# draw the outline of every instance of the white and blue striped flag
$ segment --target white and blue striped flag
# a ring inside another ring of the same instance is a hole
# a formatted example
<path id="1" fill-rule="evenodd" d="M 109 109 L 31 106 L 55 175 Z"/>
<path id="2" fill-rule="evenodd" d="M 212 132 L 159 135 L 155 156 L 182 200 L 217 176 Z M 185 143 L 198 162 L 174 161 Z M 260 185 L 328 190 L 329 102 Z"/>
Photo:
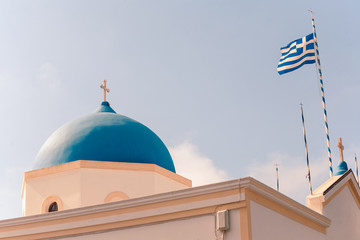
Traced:
<path id="1" fill-rule="evenodd" d="M 299 68 L 305 64 L 310 64 L 315 63 L 316 58 L 315 53 L 314 44 L 315 42 L 313 33 L 299 39 L 293 41 L 286 46 L 281 48 L 281 52 L 282 56 L 281 57 L 278 65 L 277 70 L 280 75 L 290 72 Z"/>

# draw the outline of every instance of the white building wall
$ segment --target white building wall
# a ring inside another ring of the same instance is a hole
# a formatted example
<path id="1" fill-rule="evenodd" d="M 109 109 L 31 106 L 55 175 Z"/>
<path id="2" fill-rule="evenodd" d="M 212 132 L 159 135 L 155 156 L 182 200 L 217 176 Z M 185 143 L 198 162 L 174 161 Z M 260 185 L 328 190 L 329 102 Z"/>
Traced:
<path id="1" fill-rule="evenodd" d="M 146 196 L 169 191 L 173 191 L 187 188 L 185 185 L 163 176 L 155 172 L 145 171 L 110 170 L 98 169 L 81 169 L 81 182 L 82 206 L 86 206 L 103 203 L 107 195 L 113 192 L 119 191 L 124 193 L 130 198 Z"/>
<path id="2" fill-rule="evenodd" d="M 81 176 L 78 170 L 70 170 L 70 171 L 54 174 L 42 177 L 29 179 L 25 184 L 25 189 L 23 199 L 23 206 L 25 206 L 24 215 L 32 215 L 41 213 L 41 207 L 45 199 L 50 196 L 59 196 L 62 201 L 63 209 L 67 209 L 81 207 Z"/>
<path id="3" fill-rule="evenodd" d="M 340 239 L 345 240 L 359 240 L 360 232 L 360 212 L 359 207 L 354 198 L 347 184 L 341 191 L 341 192 L 334 196 L 328 204 L 324 206 L 323 211 L 325 216 L 331 219 L 331 224 L 327 232 L 327 240 L 336 240 Z"/>
<path id="4" fill-rule="evenodd" d="M 291 219 L 278 213 L 259 204 L 253 201 L 250 202 L 251 215 L 252 240 L 263 240 L 265 239 L 270 240 L 274 239 L 275 240 L 305 240 L 325 240 L 327 236 L 317 231 Z"/>
<path id="5" fill-rule="evenodd" d="M 92 233 L 75 236 L 67 236 L 66 239 L 73 240 L 99 240 L 97 239 L 108 240 L 126 239 L 137 240 L 141 240 L 145 239 L 150 240 L 212 240 L 221 239 L 219 232 L 216 239 L 215 230 L 215 214 L 212 215 L 205 215 L 182 219 L 169 221 L 158 223 L 139 226 L 130 228 L 116 229 L 104 232 Z M 224 239 L 229 240 L 240 240 L 240 214 L 238 209 L 230 211 L 230 229 L 224 233 Z"/>
<path id="6" fill-rule="evenodd" d="M 285 239 L 297 240 L 310 239 L 323 240 L 328 239 L 323 232 L 330 225 L 330 219 L 310 211 L 294 201 L 285 198 L 279 193 L 251 178 L 244 178 L 171 192 L 104 204 L 95 205 L 82 208 L 0 221 L 0 239 L 16 238 L 27 239 L 146 239 L 216 239 L 221 240 L 220 235 L 215 235 L 216 211 L 230 209 L 230 230 L 225 232 L 224 239 L 258 240 L 267 239 L 274 239 L 278 240 Z M 29 179 L 30 186 L 35 177 Z M 308 227 L 308 224 L 316 224 Z M 287 215 L 279 214 L 277 211 Z"/>
<path id="7" fill-rule="evenodd" d="M 189 187 L 179 182 L 173 180 L 169 181 L 169 180 L 167 177 L 160 174 L 155 173 L 153 176 L 154 181 L 153 183 L 154 189 L 154 193 L 162 193 L 165 192 L 180 190 L 182 189 L 189 188 Z M 153 193 L 148 194 L 150 195 L 153 194 Z"/>
<path id="8" fill-rule="evenodd" d="M 139 197 L 188 188 L 185 184 L 152 171 L 117 170 L 107 169 L 82 168 L 65 171 L 27 179 L 24 184 L 23 206 L 26 208 L 23 211 L 25 216 L 43 213 L 41 211 L 42 205 L 47 198 L 54 195 L 61 199 L 63 210 L 104 203 L 107 196 L 113 192 L 121 192 L 130 198 Z"/>

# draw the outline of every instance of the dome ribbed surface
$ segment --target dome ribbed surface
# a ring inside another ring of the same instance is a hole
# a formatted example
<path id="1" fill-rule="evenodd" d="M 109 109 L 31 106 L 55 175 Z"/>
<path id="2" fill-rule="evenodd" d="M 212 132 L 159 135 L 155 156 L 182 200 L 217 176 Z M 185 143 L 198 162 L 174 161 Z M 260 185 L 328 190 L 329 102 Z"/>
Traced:
<path id="1" fill-rule="evenodd" d="M 348 167 L 346 162 L 345 161 L 341 161 L 343 162 L 340 162 L 337 168 L 337 173 L 336 171 L 335 176 L 338 176 L 343 174 L 348 171 Z"/>
<path id="2" fill-rule="evenodd" d="M 110 106 L 108 102 L 103 102 L 95 113 L 89 114 L 69 122 L 58 129 L 52 134 L 42 146 L 35 159 L 34 169 L 38 169 L 70 162 L 80 160 L 139 163 L 155 164 L 171 171 L 175 173 L 175 168 L 171 157 L 167 148 L 157 135 L 144 125 L 132 119 L 122 115 L 117 114 Z"/>

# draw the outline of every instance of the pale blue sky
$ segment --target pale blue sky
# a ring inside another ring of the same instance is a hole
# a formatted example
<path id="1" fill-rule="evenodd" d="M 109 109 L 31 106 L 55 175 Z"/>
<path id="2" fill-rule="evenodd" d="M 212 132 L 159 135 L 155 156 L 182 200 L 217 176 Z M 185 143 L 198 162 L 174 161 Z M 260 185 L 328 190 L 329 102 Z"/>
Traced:
<path id="1" fill-rule="evenodd" d="M 360 155 L 359 103 L 360 49 L 358 42 L 360 35 L 359 1 L 304 1 L 293 3 L 286 1 L 183 0 L 141 1 L 0 1 L 0 98 L 2 113 L 0 120 L 1 178 L 0 219 L 21 216 L 21 186 L 24 171 L 31 170 L 34 159 L 42 144 L 52 132 L 67 121 L 95 110 L 102 100 L 102 93 L 99 87 L 105 77 L 111 90 L 108 100 L 118 113 L 134 118 L 151 128 L 170 149 L 187 142 L 195 146 L 199 154 L 212 160 L 214 165 L 227 173 L 228 178 L 240 178 L 251 174 L 271 187 L 275 186 L 273 162 L 280 161 L 281 186 L 294 182 L 297 189 L 283 191 L 303 203 L 307 192 L 306 167 L 299 104 L 303 102 L 307 129 L 310 159 L 314 164 L 314 188 L 329 177 L 319 87 L 314 65 L 307 65 L 294 72 L 281 76 L 276 71 L 281 46 L 312 32 L 309 8 L 314 10 L 322 65 L 334 164 L 338 164 L 337 138 L 342 136 L 345 149 L 345 155 L 350 167 L 354 165 L 353 155 L 357 150 Z M 291 174 L 295 168 L 299 175 L 286 174 L 287 169 Z"/>

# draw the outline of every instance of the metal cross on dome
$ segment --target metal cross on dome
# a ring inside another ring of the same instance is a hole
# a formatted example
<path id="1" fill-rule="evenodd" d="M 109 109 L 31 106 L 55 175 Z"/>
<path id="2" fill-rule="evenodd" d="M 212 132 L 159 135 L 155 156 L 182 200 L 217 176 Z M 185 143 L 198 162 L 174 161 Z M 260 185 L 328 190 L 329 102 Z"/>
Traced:
<path id="1" fill-rule="evenodd" d="M 104 101 L 106 101 L 106 92 L 109 93 L 110 91 L 111 90 L 107 88 L 106 85 L 107 80 L 105 78 L 104 80 L 104 84 L 101 84 L 100 87 L 101 88 L 104 90 Z"/>

